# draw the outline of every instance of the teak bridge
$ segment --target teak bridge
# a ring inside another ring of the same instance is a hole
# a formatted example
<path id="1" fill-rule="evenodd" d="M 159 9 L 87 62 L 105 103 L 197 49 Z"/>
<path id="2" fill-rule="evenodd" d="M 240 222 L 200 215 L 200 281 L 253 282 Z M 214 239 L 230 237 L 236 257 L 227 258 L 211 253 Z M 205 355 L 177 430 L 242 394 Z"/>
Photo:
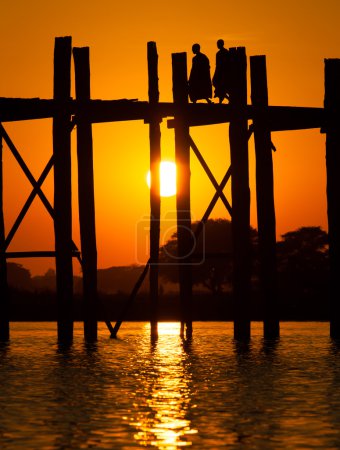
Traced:
<path id="1" fill-rule="evenodd" d="M 192 303 L 193 299 L 190 261 L 194 239 L 191 230 L 190 195 L 190 148 L 194 151 L 214 186 L 216 191 L 201 221 L 204 225 L 218 198 L 222 200 L 232 217 L 233 259 L 234 335 L 235 339 L 250 339 L 249 299 L 251 286 L 250 271 L 250 202 L 248 158 L 248 139 L 254 133 L 256 165 L 256 189 L 259 243 L 261 268 L 260 279 L 264 304 L 264 338 L 275 338 L 279 337 L 279 316 L 277 306 L 276 238 L 271 133 L 276 131 L 318 128 L 326 135 L 326 156 L 330 270 L 330 336 L 340 338 L 340 297 L 339 293 L 340 259 L 340 59 L 325 59 L 325 93 L 324 108 L 269 106 L 265 56 L 250 56 L 251 94 L 251 105 L 247 105 L 247 59 L 244 47 L 230 48 L 230 98 L 228 104 L 188 104 L 187 53 L 172 53 L 173 89 L 173 103 L 159 102 L 158 74 L 158 58 L 156 44 L 152 41 L 147 44 L 149 101 L 123 100 L 91 100 L 89 47 L 73 48 L 71 37 L 56 37 L 54 53 L 54 99 L 32 99 L 0 98 L 0 135 L 18 162 L 33 188 L 16 221 L 6 236 L 4 227 L 2 154 L 1 159 L 0 233 L 0 341 L 9 340 L 9 291 L 7 281 L 6 258 L 55 256 L 56 268 L 59 342 L 71 342 L 73 337 L 73 320 L 72 313 L 73 281 L 72 257 L 77 257 L 81 263 L 83 275 L 84 334 L 86 342 L 97 340 L 97 259 L 95 222 L 92 123 L 133 120 L 142 120 L 149 126 L 151 187 L 150 192 L 150 257 L 115 326 L 106 321 L 112 337 L 116 335 L 128 309 L 148 272 L 150 281 L 150 312 L 151 336 L 157 337 L 158 273 L 160 219 L 160 190 L 159 167 L 161 156 L 161 141 L 160 122 L 168 117 L 168 127 L 174 129 L 177 170 L 177 214 L 179 277 L 181 309 L 181 335 L 192 337 Z M 44 118 L 53 118 L 53 154 L 39 178 L 35 179 L 2 124 L 9 122 Z M 8 252 L 7 248 L 36 195 L 39 196 L 54 222 L 55 251 Z M 190 127 L 214 124 L 229 123 L 229 134 L 231 166 L 219 185 L 189 134 Z M 76 124 L 77 138 L 78 192 L 81 249 L 79 251 L 71 238 L 71 132 Z M 53 166 L 54 172 L 54 206 L 50 203 L 40 188 Z M 71 99 L 71 54 L 74 58 L 76 99 Z M 231 206 L 222 191 L 231 177 Z M 202 227 L 198 227 L 195 232 L 196 238 Z"/>

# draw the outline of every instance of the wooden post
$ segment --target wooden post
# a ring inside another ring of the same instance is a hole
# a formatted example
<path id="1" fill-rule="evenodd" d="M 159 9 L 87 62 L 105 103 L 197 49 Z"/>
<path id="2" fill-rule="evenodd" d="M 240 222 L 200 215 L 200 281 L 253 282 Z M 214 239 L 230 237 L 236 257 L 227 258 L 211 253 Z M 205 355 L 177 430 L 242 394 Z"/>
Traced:
<path id="1" fill-rule="evenodd" d="M 97 340 L 97 253 L 96 240 L 95 217 L 94 179 L 93 162 L 92 124 L 88 120 L 86 115 L 82 109 L 90 99 L 90 71 L 89 50 L 88 46 L 83 48 L 74 48 L 73 52 L 75 72 L 75 78 L 76 98 L 78 102 L 77 114 L 76 118 L 77 124 L 77 149 L 78 171 L 78 190 L 79 212 L 81 247 L 82 261 L 83 283 L 84 323 L 84 337 L 87 342 L 92 342 Z"/>
<path id="2" fill-rule="evenodd" d="M 6 251 L 5 238 L 4 218 L 3 209 L 3 171 L 2 156 L 3 152 L 2 143 L 2 136 L 0 136 L 0 342 L 9 341 L 9 295 L 7 279 Z"/>
<path id="3" fill-rule="evenodd" d="M 276 227 L 274 197 L 273 170 L 271 138 L 271 134 L 268 123 L 268 97 L 266 63 L 266 56 L 250 56 L 251 82 L 251 97 L 254 108 L 254 120 L 253 118 L 256 165 L 256 184 L 257 206 L 258 230 L 260 265 L 260 280 L 264 304 L 264 337 L 270 339 L 279 337 L 279 323 L 277 307 L 277 274 L 276 251 Z"/>
<path id="4" fill-rule="evenodd" d="M 186 327 L 186 337 L 192 337 L 192 279 L 191 256 L 193 248 L 193 236 L 191 228 L 190 193 L 190 149 L 189 128 L 186 114 L 188 99 L 187 64 L 186 53 L 174 53 L 172 57 L 173 83 L 173 97 L 175 108 L 175 148 L 177 171 L 177 196 L 176 200 L 177 214 L 178 265 L 179 269 L 180 297 L 182 316 L 181 320 L 182 324 L 181 330 L 182 336 Z"/>
<path id="5" fill-rule="evenodd" d="M 159 269 L 158 265 L 159 259 L 160 216 L 160 173 L 161 151 L 161 143 L 160 118 L 155 108 L 159 101 L 158 70 L 158 58 L 156 42 L 148 42 L 147 47 L 148 73 L 148 92 L 150 107 L 149 129 L 150 151 L 150 172 L 151 176 L 150 199 L 150 270 L 149 274 L 150 292 L 150 315 L 151 337 L 156 338 L 158 334 L 158 281 Z"/>
<path id="6" fill-rule="evenodd" d="M 63 342 L 73 341 L 73 320 L 72 316 L 73 284 L 72 255 L 72 240 L 71 193 L 71 147 L 70 134 L 71 130 L 69 106 L 70 94 L 71 46 L 71 37 L 62 37 L 55 40 L 54 59 L 54 99 L 57 107 L 53 120 L 53 145 L 54 167 L 54 207 L 55 215 L 54 219 L 56 262 L 56 275 L 58 310 L 58 341 Z"/>
<path id="7" fill-rule="evenodd" d="M 231 66 L 230 77 L 231 75 L 230 95 L 231 117 L 229 129 L 232 175 L 231 183 L 232 205 L 233 260 L 234 325 L 234 339 L 250 339 L 250 333 L 250 234 L 250 200 L 248 158 L 248 142 L 247 101 L 247 66 L 245 48 L 230 48 Z"/>
<path id="8" fill-rule="evenodd" d="M 332 338 L 340 339 L 340 291 L 339 287 L 340 273 L 340 130 L 339 126 L 340 120 L 340 59 L 325 59 L 325 98 L 324 102 L 326 117 L 326 160 L 327 182 L 328 225 L 329 243 L 330 277 L 330 334 Z"/>

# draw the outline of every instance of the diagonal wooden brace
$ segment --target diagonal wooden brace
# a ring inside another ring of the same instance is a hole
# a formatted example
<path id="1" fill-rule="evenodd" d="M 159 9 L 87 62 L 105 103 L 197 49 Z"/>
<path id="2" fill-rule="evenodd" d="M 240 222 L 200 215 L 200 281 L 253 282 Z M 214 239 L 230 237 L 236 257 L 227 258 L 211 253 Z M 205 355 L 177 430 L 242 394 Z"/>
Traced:
<path id="1" fill-rule="evenodd" d="M 52 156 L 45 167 L 38 180 L 35 187 L 34 187 L 26 201 L 5 240 L 5 248 L 8 248 L 15 234 L 26 214 L 34 199 L 38 193 L 38 189 L 40 189 L 42 185 L 50 171 L 53 166 L 53 156 Z"/>
<path id="2" fill-rule="evenodd" d="M 228 181 L 231 176 L 231 166 L 230 166 L 223 179 L 219 186 L 219 188 L 215 193 L 205 213 L 202 218 L 199 222 L 195 231 L 195 238 L 197 239 L 199 236 L 202 230 L 204 225 L 207 221 L 217 201 L 220 196 L 219 191 L 224 189 Z M 230 215 L 232 215 L 232 211 L 230 206 L 230 212 L 228 208 Z"/>
<path id="3" fill-rule="evenodd" d="M 208 176 L 208 177 L 216 190 L 218 197 L 220 197 L 225 206 L 231 216 L 231 207 L 223 192 L 208 166 L 199 150 L 190 135 L 189 137 L 189 142 L 191 147 L 202 166 Z"/>
<path id="4" fill-rule="evenodd" d="M 7 236 L 6 241 L 6 248 L 7 248 L 22 220 L 27 212 L 28 208 L 37 194 L 39 196 L 46 209 L 54 221 L 54 210 L 51 204 L 41 189 L 41 185 L 49 172 L 53 164 L 52 157 L 50 160 L 41 175 L 37 182 L 16 147 L 10 138 L 2 124 L 0 122 L 0 136 L 2 136 L 8 147 L 29 181 L 33 187 L 33 190 L 26 202 L 14 225 L 20 220 L 14 231 L 12 236 Z M 75 243 L 72 240 L 72 244 L 73 250 L 79 251 Z M 79 252 L 77 258 L 81 265 L 81 258 Z M 28 201 L 29 202 L 28 206 L 27 205 Z M 24 207 L 26 209 L 24 212 Z"/>

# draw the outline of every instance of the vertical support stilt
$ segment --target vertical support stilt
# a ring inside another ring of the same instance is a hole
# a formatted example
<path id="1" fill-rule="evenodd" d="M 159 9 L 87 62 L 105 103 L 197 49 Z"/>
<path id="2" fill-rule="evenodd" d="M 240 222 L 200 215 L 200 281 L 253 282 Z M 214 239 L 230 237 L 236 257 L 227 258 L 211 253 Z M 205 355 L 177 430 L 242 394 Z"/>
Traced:
<path id="1" fill-rule="evenodd" d="M 0 342 L 9 341 L 9 295 L 7 279 L 6 253 L 5 238 L 4 218 L 3 207 L 3 162 L 2 157 L 3 153 L 2 142 L 2 137 L 0 134 Z"/>
<path id="2" fill-rule="evenodd" d="M 234 309 L 234 339 L 250 339 L 250 271 L 251 267 L 250 260 L 250 200 L 248 158 L 248 134 L 247 109 L 247 65 L 245 47 L 230 48 L 231 66 L 231 77 L 230 94 L 231 118 L 229 130 L 232 174 L 231 184 L 232 202 L 233 261 L 234 265 L 233 274 Z"/>
<path id="3" fill-rule="evenodd" d="M 161 142 L 160 119 L 155 107 L 156 107 L 159 101 L 158 70 L 158 58 L 156 42 L 148 42 L 147 47 L 148 73 L 148 90 L 150 109 L 149 135 L 150 145 L 150 172 L 151 176 L 150 197 L 150 268 L 149 276 L 150 290 L 150 317 L 151 337 L 155 339 L 158 335 L 158 285 L 159 269 L 158 265 L 159 259 L 160 218 L 160 172 L 161 150 Z"/>
<path id="4" fill-rule="evenodd" d="M 71 37 L 64 37 L 55 39 L 54 60 L 54 98 L 57 106 L 53 121 L 53 145 L 54 167 L 54 206 L 55 216 L 54 220 L 56 261 L 56 270 L 58 313 L 58 341 L 63 342 L 70 342 L 73 338 L 73 313 L 72 309 L 73 291 L 72 246 L 71 187 L 71 149 L 70 132 L 71 132 L 69 107 L 68 103 L 70 99 L 71 43 Z"/>
<path id="5" fill-rule="evenodd" d="M 339 287 L 340 271 L 340 131 L 339 124 L 340 118 L 339 114 L 340 108 L 340 59 L 325 59 L 325 98 L 324 103 L 326 115 L 326 154 L 327 188 L 328 220 L 329 247 L 330 269 L 330 334 L 332 338 L 340 339 L 340 291 Z"/>
<path id="6" fill-rule="evenodd" d="M 96 240 L 95 217 L 94 181 L 93 160 L 92 126 L 82 109 L 82 104 L 86 104 L 90 99 L 90 71 L 89 50 L 88 46 L 83 48 L 74 48 L 73 52 L 75 72 L 75 78 L 76 98 L 78 101 L 78 109 L 76 118 L 77 122 L 77 149 L 78 171 L 78 190 L 79 212 L 81 247 L 82 261 L 83 283 L 84 321 L 84 337 L 87 342 L 93 342 L 97 340 L 97 253 Z"/>
<path id="7" fill-rule="evenodd" d="M 182 319 L 181 334 L 184 334 L 184 327 L 186 336 L 190 338 L 192 335 L 192 278 L 191 255 L 193 248 L 193 236 L 191 228 L 190 189 L 190 151 L 189 128 L 186 115 L 188 100 L 187 65 L 186 53 L 177 53 L 172 55 L 173 85 L 173 97 L 175 108 L 175 147 L 177 171 L 177 231 L 180 296 L 182 315 Z"/>
<path id="8" fill-rule="evenodd" d="M 279 337 L 279 321 L 277 307 L 277 274 L 276 251 L 276 226 L 274 196 L 273 168 L 271 142 L 271 135 L 268 123 L 268 95 L 266 65 L 266 56 L 250 56 L 251 82 L 251 97 L 254 108 L 254 132 L 256 167 L 256 184 L 257 206 L 258 230 L 260 262 L 260 280 L 263 298 L 264 298 L 264 337 L 268 339 L 273 339 Z"/>

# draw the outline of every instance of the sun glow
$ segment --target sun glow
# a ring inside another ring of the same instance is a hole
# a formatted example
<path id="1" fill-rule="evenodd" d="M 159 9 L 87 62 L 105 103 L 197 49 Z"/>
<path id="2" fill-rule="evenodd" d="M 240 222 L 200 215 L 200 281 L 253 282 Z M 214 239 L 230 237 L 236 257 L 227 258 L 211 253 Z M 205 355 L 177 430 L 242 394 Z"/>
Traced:
<path id="1" fill-rule="evenodd" d="M 160 164 L 160 195 L 163 197 L 168 197 L 172 196 L 176 194 L 176 163 L 169 161 L 162 161 Z M 147 176 L 147 183 L 150 189 L 151 183 L 151 175 L 149 170 Z"/>
<path id="2" fill-rule="evenodd" d="M 180 335 L 180 322 L 161 322 L 158 324 L 159 338 L 151 345 L 149 355 L 150 365 L 145 372 L 138 375 L 134 403 L 135 407 L 127 418 L 131 427 L 135 428 L 134 438 L 140 446 L 162 450 L 174 450 L 193 446 L 195 436 L 198 432 L 191 422 L 192 411 L 196 406 L 193 401 L 192 380 L 192 366 L 191 357 L 184 348 L 183 341 Z M 150 325 L 145 323 L 143 335 L 150 337 Z"/>

